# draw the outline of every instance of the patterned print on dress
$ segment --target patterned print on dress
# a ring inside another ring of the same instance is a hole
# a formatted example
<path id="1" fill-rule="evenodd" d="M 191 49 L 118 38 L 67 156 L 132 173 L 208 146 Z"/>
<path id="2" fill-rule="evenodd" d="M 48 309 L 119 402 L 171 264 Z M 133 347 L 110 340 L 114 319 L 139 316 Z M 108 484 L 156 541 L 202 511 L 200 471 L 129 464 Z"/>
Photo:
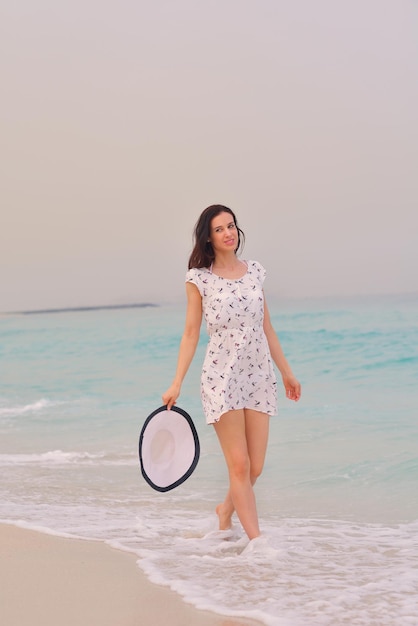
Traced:
<path id="1" fill-rule="evenodd" d="M 186 281 L 195 284 L 201 294 L 203 313 L 209 338 L 201 376 L 201 397 L 207 423 L 213 423 L 219 420 L 222 414 L 233 409 L 250 408 L 273 415 L 277 413 L 277 385 L 272 361 L 263 327 L 264 313 L 263 283 L 266 275 L 264 267 L 256 261 L 246 261 L 247 271 L 244 276 L 238 279 L 226 279 L 211 272 L 210 268 L 193 268 L 186 273 Z"/>

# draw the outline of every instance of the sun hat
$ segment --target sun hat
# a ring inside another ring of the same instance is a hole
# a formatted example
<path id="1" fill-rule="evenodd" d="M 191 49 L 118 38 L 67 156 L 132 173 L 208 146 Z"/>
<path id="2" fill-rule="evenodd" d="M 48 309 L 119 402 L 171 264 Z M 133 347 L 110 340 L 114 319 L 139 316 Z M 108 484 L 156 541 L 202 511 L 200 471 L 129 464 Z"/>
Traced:
<path id="1" fill-rule="evenodd" d="M 154 489 L 161 492 L 166 492 L 182 484 L 193 472 L 197 465 L 200 454 L 200 446 L 197 432 L 191 417 L 187 412 L 175 405 L 168 411 L 166 406 L 161 406 L 150 414 L 145 421 L 139 437 L 139 456 L 142 475 L 148 484 Z"/>

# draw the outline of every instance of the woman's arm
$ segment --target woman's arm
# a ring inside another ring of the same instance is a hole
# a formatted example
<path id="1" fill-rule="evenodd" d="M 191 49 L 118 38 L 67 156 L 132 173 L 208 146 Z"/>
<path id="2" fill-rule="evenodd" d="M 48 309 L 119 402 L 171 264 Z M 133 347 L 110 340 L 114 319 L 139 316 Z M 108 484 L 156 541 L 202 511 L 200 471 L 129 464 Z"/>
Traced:
<path id="1" fill-rule="evenodd" d="M 277 335 L 272 325 L 269 312 L 266 301 L 264 299 L 264 331 L 268 342 L 270 353 L 274 362 L 278 368 L 282 376 L 287 398 L 298 401 L 301 395 L 301 386 L 295 377 L 287 360 L 284 354 Z"/>
<path id="2" fill-rule="evenodd" d="M 195 353 L 199 338 L 202 319 L 202 299 L 197 287 L 191 282 L 186 283 L 187 306 L 185 326 L 179 349 L 176 373 L 172 384 L 162 396 L 163 403 L 169 409 L 174 405 L 180 393 L 181 386 Z"/>

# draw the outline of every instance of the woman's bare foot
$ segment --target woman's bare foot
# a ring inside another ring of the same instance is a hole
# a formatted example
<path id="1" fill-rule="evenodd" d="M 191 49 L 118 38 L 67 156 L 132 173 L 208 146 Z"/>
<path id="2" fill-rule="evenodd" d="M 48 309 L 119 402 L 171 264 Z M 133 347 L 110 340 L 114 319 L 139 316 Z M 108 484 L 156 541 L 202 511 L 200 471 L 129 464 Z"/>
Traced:
<path id="1" fill-rule="evenodd" d="M 231 514 L 226 509 L 224 503 L 220 503 L 215 509 L 219 519 L 219 530 L 228 530 L 232 527 Z"/>

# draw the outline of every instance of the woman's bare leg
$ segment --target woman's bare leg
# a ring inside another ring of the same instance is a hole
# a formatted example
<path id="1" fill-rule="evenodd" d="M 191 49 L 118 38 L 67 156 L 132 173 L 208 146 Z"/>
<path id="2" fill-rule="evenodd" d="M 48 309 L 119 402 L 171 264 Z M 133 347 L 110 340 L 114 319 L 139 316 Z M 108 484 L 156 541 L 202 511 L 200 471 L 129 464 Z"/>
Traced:
<path id="1" fill-rule="evenodd" d="M 260 534 L 254 493 L 252 488 L 261 472 L 263 467 L 267 445 L 269 425 L 269 415 L 248 409 L 235 411 L 231 411 L 223 415 L 221 419 L 215 426 L 227 464 L 230 478 L 230 488 L 223 503 L 219 504 L 216 509 L 219 519 L 219 530 L 225 530 L 231 527 L 231 519 L 232 515 L 235 509 L 241 522 L 250 540 Z"/>

